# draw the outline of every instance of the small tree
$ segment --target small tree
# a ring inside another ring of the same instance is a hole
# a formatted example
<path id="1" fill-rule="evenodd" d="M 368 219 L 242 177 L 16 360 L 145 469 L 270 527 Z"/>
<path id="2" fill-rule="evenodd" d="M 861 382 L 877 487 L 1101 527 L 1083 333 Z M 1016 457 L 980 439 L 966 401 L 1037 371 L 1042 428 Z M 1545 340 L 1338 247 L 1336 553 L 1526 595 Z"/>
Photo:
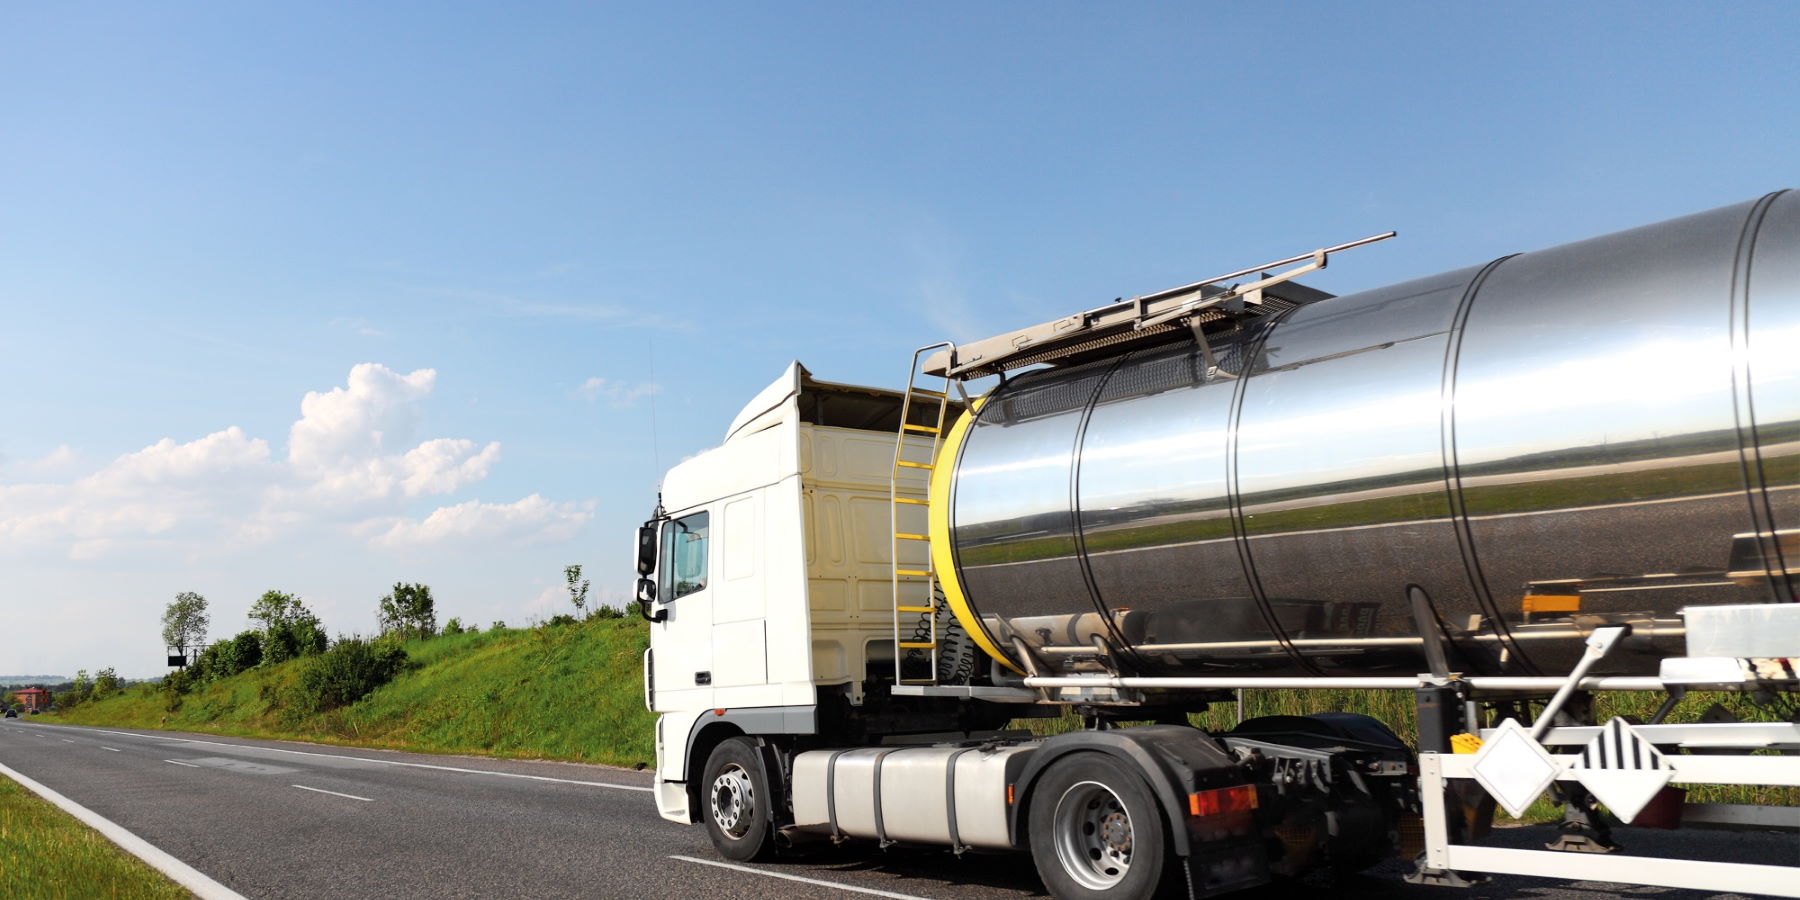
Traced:
<path id="1" fill-rule="evenodd" d="M 459 617 L 453 617 L 445 623 L 442 633 L 445 635 L 457 635 L 466 632 Z"/>
<path id="2" fill-rule="evenodd" d="M 78 671 L 69 690 L 56 696 L 55 700 L 57 704 L 63 707 L 72 707 L 86 700 L 91 695 L 92 687 L 87 671 L 83 669 Z"/>
<path id="3" fill-rule="evenodd" d="M 328 642 L 328 637 L 318 617 L 311 612 L 297 596 L 273 590 L 266 592 L 253 603 L 248 617 L 262 624 L 262 661 L 270 664 L 279 663 L 289 659 L 325 652 Z"/>
<path id="4" fill-rule="evenodd" d="M 428 585 L 420 584 L 396 583 L 389 594 L 381 598 L 378 607 L 378 619 L 383 633 L 393 633 L 427 639 L 436 633 L 435 603 Z"/>
<path id="5" fill-rule="evenodd" d="M 577 611 L 578 616 L 585 615 L 589 581 L 581 579 L 582 565 L 576 564 L 565 567 L 565 576 L 571 601 Z"/>
<path id="6" fill-rule="evenodd" d="M 99 670 L 95 677 L 93 692 L 93 698 L 99 699 L 117 691 L 120 686 L 120 680 L 114 668 L 108 667 Z"/>
<path id="7" fill-rule="evenodd" d="M 305 609 L 298 596 L 275 590 L 268 590 L 254 601 L 247 615 L 252 620 L 260 623 L 265 634 L 271 632 L 279 625 L 291 620 L 299 612 Z"/>
<path id="8" fill-rule="evenodd" d="M 167 607 L 162 619 L 163 626 L 162 635 L 165 646 L 175 648 L 181 656 L 186 657 L 189 649 L 198 649 L 205 644 L 209 621 L 207 602 L 203 596 L 193 592 L 181 592 Z"/>

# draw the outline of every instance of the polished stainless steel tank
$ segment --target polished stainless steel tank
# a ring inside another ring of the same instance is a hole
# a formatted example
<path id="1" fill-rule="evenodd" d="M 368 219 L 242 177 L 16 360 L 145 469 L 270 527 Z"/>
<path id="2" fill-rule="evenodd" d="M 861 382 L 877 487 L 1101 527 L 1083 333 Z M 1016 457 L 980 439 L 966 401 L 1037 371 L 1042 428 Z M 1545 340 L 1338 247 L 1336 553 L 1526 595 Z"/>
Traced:
<path id="1" fill-rule="evenodd" d="M 1431 601 L 1426 626 L 1442 636 L 1459 671 L 1484 674 L 1558 673 L 1570 667 L 1595 624 L 1630 622 L 1633 636 L 1595 672 L 1653 674 L 1657 658 L 1682 654 L 1682 606 L 1795 600 L 1800 576 L 1800 256 L 1800 192 L 1780 192 L 1759 200 L 1309 305 L 1212 337 L 1222 370 L 1210 379 L 1194 342 L 1177 342 L 1005 379 L 955 431 L 938 466 L 952 480 L 947 521 L 959 604 L 992 644 L 1057 672 L 1105 669 L 1146 674 L 1348 674 L 1424 672 L 1421 629 L 1406 589 L 1417 584 Z"/>

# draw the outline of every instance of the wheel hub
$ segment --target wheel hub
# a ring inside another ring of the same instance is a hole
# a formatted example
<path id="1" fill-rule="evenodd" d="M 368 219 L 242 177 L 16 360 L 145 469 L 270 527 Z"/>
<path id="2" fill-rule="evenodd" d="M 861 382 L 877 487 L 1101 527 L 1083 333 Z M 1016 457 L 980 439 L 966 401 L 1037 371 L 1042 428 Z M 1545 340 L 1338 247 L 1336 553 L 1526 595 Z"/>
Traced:
<path id="1" fill-rule="evenodd" d="M 1120 798 L 1104 784 L 1090 781 L 1076 784 L 1067 789 L 1057 803 L 1053 824 L 1057 857 L 1064 871 L 1076 882 L 1089 890 L 1104 891 L 1116 886 L 1126 877 L 1131 865 L 1133 841 L 1130 816 Z"/>
<path id="2" fill-rule="evenodd" d="M 734 764 L 729 766 L 716 777 L 709 792 L 710 810 L 713 820 L 723 832 L 735 839 L 744 837 L 751 829 L 756 811 L 754 785 L 747 772 L 740 766 Z"/>

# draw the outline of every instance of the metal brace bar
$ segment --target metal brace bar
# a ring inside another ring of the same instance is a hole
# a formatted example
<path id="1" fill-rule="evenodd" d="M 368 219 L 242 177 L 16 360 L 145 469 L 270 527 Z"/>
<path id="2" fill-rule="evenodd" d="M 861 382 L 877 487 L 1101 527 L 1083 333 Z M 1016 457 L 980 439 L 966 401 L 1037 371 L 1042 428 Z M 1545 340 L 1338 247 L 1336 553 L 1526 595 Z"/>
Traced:
<path id="1" fill-rule="evenodd" d="M 1588 670 L 1611 650 L 1630 630 L 1629 626 L 1607 626 L 1596 629 L 1586 640 L 1587 649 L 1564 684 L 1558 689 L 1532 727 L 1530 735 L 1533 741 L 1538 741 L 1551 727 L 1555 716 L 1578 686 Z"/>

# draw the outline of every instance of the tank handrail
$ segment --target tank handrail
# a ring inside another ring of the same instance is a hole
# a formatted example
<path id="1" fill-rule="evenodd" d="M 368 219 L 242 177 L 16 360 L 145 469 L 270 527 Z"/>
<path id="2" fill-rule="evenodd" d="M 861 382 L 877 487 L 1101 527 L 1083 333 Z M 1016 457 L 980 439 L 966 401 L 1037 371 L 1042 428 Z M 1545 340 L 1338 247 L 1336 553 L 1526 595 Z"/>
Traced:
<path id="1" fill-rule="evenodd" d="M 1213 320 L 1247 318 L 1266 314 L 1263 292 L 1287 286 L 1269 297 L 1284 301 L 1277 310 L 1331 298 L 1330 294 L 1293 282 L 1297 277 L 1326 267 L 1332 254 L 1396 237 L 1397 232 L 1389 231 L 1126 299 L 1059 319 L 984 339 L 958 344 L 931 355 L 924 362 L 924 374 L 964 380 L 1023 365 L 1054 361 L 1070 354 L 1089 353 L 1102 346 L 1118 351 L 1127 343 L 1166 339 L 1166 333 L 1182 325 L 1173 320 L 1185 319 L 1197 338 L 1204 338 L 1200 326 Z M 1249 284 L 1220 288 L 1220 283 L 1251 274 L 1264 276 Z M 1268 269 L 1297 263 L 1296 267 L 1269 276 Z"/>

